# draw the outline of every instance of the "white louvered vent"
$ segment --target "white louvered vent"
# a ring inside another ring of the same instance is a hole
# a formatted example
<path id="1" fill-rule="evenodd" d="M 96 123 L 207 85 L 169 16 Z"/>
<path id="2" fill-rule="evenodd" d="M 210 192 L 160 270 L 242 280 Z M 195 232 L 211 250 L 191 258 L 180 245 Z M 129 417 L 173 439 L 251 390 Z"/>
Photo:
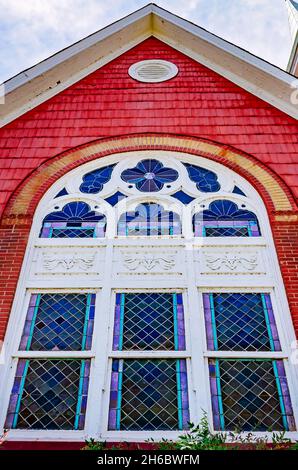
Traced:
<path id="1" fill-rule="evenodd" d="M 170 79 L 177 75 L 178 69 L 176 65 L 170 62 L 163 60 L 145 60 L 134 64 L 130 67 L 128 72 L 131 77 L 141 82 L 152 83 L 156 83 L 165 81 Z"/>

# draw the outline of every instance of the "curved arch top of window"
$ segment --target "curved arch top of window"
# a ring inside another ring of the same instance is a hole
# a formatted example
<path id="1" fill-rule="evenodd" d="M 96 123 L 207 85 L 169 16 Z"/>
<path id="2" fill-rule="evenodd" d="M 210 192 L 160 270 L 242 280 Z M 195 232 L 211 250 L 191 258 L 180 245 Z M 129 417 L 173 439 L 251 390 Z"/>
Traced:
<path id="1" fill-rule="evenodd" d="M 104 237 L 106 228 L 106 219 L 105 215 L 92 211 L 89 205 L 80 201 L 67 203 L 60 211 L 53 211 L 44 218 L 40 235 L 41 238 L 91 238 Z"/>
<path id="2" fill-rule="evenodd" d="M 157 192 L 163 188 L 164 184 L 168 183 L 172 183 L 178 179 L 178 173 L 175 169 L 164 167 L 162 163 L 155 159 L 147 159 L 141 161 L 133 168 L 128 169 L 123 171 L 121 175 L 122 180 L 130 184 L 134 184 L 139 191 L 146 192 Z"/>
<path id="3" fill-rule="evenodd" d="M 118 223 L 118 235 L 127 236 L 150 236 L 173 235 L 180 235 L 182 231 L 180 216 L 174 212 L 164 210 L 163 206 L 156 203 L 144 203 L 138 205 L 134 211 L 124 213 L 121 216 Z"/>
<path id="4" fill-rule="evenodd" d="M 192 181 L 196 183 L 197 189 L 202 192 L 215 192 L 219 191 L 221 187 L 218 181 L 217 175 L 213 171 L 187 163 L 183 163 L 186 168 L 188 172 L 189 177 Z"/>
<path id="5" fill-rule="evenodd" d="M 228 200 L 216 200 L 211 203 L 208 209 L 195 214 L 193 218 L 194 232 L 196 236 L 216 237 L 233 236 L 247 237 L 252 236 L 260 236 L 261 234 L 257 217 L 254 213 L 246 209 L 239 209 L 235 202 Z"/>
<path id="6" fill-rule="evenodd" d="M 115 165 L 110 165 L 88 173 L 83 176 L 83 181 L 79 188 L 82 193 L 92 194 L 96 194 L 100 192 L 103 188 L 105 183 L 107 183 L 111 178 L 112 173 L 115 166 Z"/>

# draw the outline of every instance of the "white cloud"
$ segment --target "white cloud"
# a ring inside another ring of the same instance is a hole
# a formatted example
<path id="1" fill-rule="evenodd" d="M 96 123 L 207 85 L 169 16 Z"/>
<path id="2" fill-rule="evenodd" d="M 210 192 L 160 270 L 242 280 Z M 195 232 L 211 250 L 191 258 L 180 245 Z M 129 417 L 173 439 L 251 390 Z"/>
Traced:
<path id="1" fill-rule="evenodd" d="M 146 4 L 147 0 L 114 0 L 110 2 L 103 0 L 28 0 L 24 1 L 16 0 L 0 0 L 0 30 L 1 38 L 0 63 L 1 79 L 7 79 L 22 70 L 29 67 L 52 54 Z M 285 68 L 290 49 L 290 38 L 286 11 L 283 0 L 189 0 L 182 2 L 178 0 L 156 0 L 159 5 L 202 26 L 220 36 L 280 66 Z"/>

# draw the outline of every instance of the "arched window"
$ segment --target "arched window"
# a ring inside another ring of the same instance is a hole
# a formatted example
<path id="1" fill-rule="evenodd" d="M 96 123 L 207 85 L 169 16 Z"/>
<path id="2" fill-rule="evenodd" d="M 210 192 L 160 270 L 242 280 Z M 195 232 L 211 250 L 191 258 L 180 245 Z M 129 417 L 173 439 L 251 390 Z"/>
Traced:
<path id="1" fill-rule="evenodd" d="M 257 218 L 254 213 L 246 209 L 241 209 L 233 202 L 229 200 L 216 200 L 210 204 L 209 208 L 193 215 L 193 226 L 195 236 L 216 237 L 255 237 L 261 235 Z"/>
<path id="2" fill-rule="evenodd" d="M 221 165 L 204 158 L 176 152 L 136 151 L 100 158 L 79 167 L 57 181 L 43 197 L 36 212 L 7 336 L 6 351 L 8 357 L 2 382 L 10 389 L 1 395 L 0 420 L 13 439 L 33 439 L 60 440 L 62 430 L 65 440 L 83 440 L 87 436 L 113 441 L 139 441 L 144 438 L 176 439 L 190 422 L 198 423 L 205 410 L 212 430 L 278 431 L 295 432 L 298 409 L 291 398 L 297 379 L 289 355 L 289 344 L 295 337 L 266 210 L 261 197 L 245 179 Z"/>
<path id="3" fill-rule="evenodd" d="M 118 235 L 135 236 L 150 236 L 173 235 L 181 235 L 181 223 L 179 215 L 171 211 L 166 211 L 161 205 L 154 203 L 144 203 L 137 206 L 135 210 L 124 214 L 120 217 L 118 224 Z"/>
<path id="4" fill-rule="evenodd" d="M 60 210 L 50 213 L 44 218 L 40 236 L 42 238 L 82 238 L 103 237 L 105 236 L 106 222 L 106 217 L 91 210 L 89 205 L 83 202 L 72 202 L 67 204 Z"/>

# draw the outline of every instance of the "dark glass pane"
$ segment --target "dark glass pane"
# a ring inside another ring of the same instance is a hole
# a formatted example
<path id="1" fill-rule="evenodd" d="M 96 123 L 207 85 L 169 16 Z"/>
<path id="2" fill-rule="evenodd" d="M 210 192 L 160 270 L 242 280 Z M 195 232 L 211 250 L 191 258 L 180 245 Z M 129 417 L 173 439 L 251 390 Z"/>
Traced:
<path id="1" fill-rule="evenodd" d="M 110 180 L 115 165 L 111 165 L 106 167 L 95 170 L 83 176 L 83 181 L 80 187 L 80 191 L 84 193 L 91 194 L 95 194 L 100 192 L 103 188 L 104 184 Z"/>
<path id="2" fill-rule="evenodd" d="M 270 343 L 261 294 L 255 293 L 222 293 L 213 295 L 216 329 L 219 350 L 271 351 Z"/>
<path id="3" fill-rule="evenodd" d="M 217 176 L 214 172 L 188 163 L 183 163 L 187 169 L 189 177 L 192 181 L 196 183 L 197 189 L 203 192 L 215 192 L 219 191 L 220 187 Z"/>
<path id="4" fill-rule="evenodd" d="M 23 429 L 71 430 L 75 428 L 75 422 L 79 391 L 80 373 L 82 360 L 30 360 L 28 371 L 26 376 L 16 428 Z"/>
<path id="5" fill-rule="evenodd" d="M 272 361 L 240 360 L 220 360 L 219 363 L 222 398 L 225 426 L 225 430 L 261 431 L 276 430 L 276 431 L 284 429 L 279 397 L 273 368 Z"/>
<path id="6" fill-rule="evenodd" d="M 177 380 L 176 373 L 176 360 L 124 360 L 122 394 L 121 421 L 120 430 L 174 430 L 178 429 Z"/>
<path id="7" fill-rule="evenodd" d="M 21 348 L 34 351 L 69 350 L 82 350 L 85 340 L 84 331 L 85 322 L 89 320 L 89 311 L 87 308 L 88 294 L 43 294 L 36 297 L 35 305 L 29 307 L 26 323 L 21 343 Z M 27 330 L 31 330 L 33 326 L 33 332 L 28 335 Z M 35 312 L 33 318 L 29 319 L 32 315 L 32 309 Z M 85 336 L 88 334 L 86 330 Z"/>
<path id="8" fill-rule="evenodd" d="M 141 293 L 137 294 L 125 294 L 123 337 L 123 350 L 132 350 L 136 349 L 141 350 L 174 350 L 174 316 L 173 295 L 164 293 Z"/>
<path id="9" fill-rule="evenodd" d="M 147 159 L 139 162 L 136 167 L 125 170 L 122 172 L 121 177 L 125 182 L 135 185 L 138 190 L 144 192 L 157 192 L 163 188 L 164 184 L 172 182 L 178 180 L 178 172 L 174 169 L 164 167 L 162 163 L 157 160 L 153 159 Z"/>

